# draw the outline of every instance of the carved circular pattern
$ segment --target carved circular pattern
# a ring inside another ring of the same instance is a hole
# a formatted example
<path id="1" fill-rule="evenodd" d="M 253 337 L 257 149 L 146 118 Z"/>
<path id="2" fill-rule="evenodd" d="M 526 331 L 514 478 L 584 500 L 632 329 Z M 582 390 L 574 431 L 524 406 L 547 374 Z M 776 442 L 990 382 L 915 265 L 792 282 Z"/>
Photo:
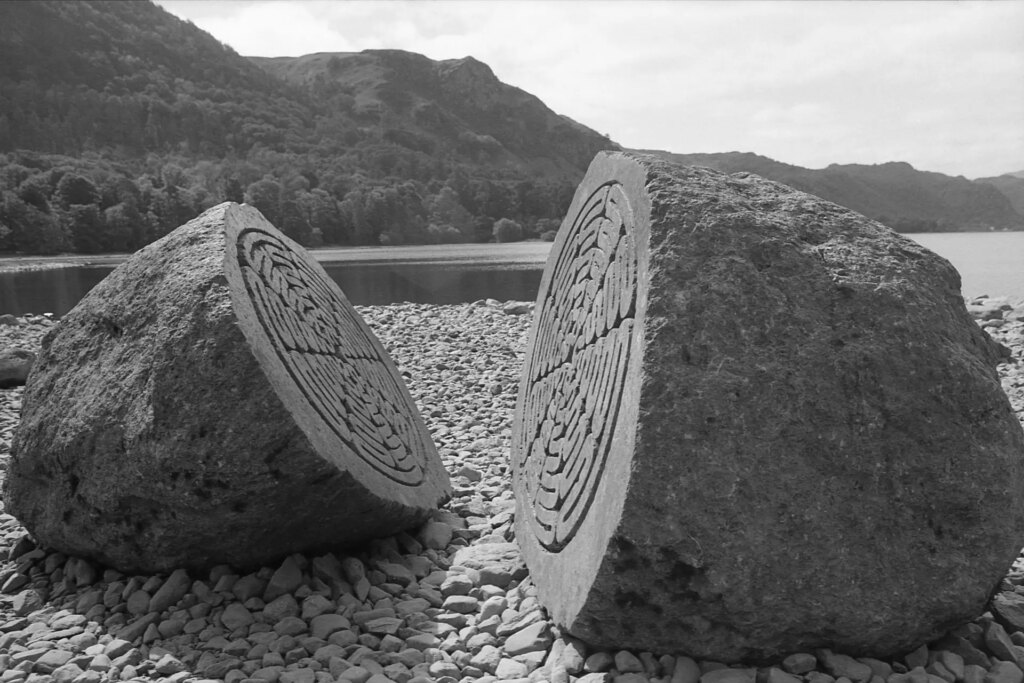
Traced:
<path id="1" fill-rule="evenodd" d="M 272 233 L 256 229 L 242 230 L 236 241 L 238 261 L 248 293 L 260 323 L 284 367 L 326 425 L 354 453 L 377 472 L 402 485 L 415 486 L 424 481 L 423 467 L 409 446 L 417 441 L 418 431 L 408 411 L 416 409 L 408 404 L 398 379 L 382 359 L 357 313 L 336 292 L 319 270 Z"/>
<path id="2" fill-rule="evenodd" d="M 524 380 L 527 386 L 518 435 L 519 471 L 532 512 L 528 520 L 540 544 L 550 552 L 559 552 L 570 542 L 589 512 L 608 458 L 622 398 L 632 346 L 637 294 L 637 263 L 632 214 L 626 194 L 618 182 L 609 182 L 596 189 L 584 202 L 559 253 L 541 303 L 533 345 Z"/>

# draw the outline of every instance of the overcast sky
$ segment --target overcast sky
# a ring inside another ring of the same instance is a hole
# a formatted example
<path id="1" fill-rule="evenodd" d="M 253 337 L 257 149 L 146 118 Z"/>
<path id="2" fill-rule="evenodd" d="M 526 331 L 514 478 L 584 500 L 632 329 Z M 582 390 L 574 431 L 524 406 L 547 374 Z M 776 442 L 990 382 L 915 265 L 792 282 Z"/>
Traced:
<path id="1" fill-rule="evenodd" d="M 663 149 L 681 153 L 747 151 L 815 169 L 834 163 L 910 162 L 916 168 L 972 178 L 1024 170 L 1024 2 L 1012 0 L 989 2 L 897 2 L 667 1 L 446 1 L 420 2 L 365 0 L 158 0 L 158 4 L 247 56 L 295 56 L 317 52 L 346 52 L 374 48 L 400 48 L 438 59 L 474 57 L 488 64 L 500 79 L 536 95 L 553 109 L 607 135 L 625 147 Z"/>

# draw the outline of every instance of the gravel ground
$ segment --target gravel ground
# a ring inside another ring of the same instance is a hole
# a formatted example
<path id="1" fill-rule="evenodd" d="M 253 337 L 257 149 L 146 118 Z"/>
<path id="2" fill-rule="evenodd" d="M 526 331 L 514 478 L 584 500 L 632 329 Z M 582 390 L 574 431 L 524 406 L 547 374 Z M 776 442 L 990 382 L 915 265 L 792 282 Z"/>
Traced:
<path id="1" fill-rule="evenodd" d="M 514 506 L 507 455 L 517 384 L 530 318 L 491 304 L 442 306 L 410 304 L 359 308 L 395 359 L 421 409 L 454 483 L 455 498 L 420 530 L 373 542 L 359 552 L 315 557 L 293 555 L 278 565 L 240 576 L 227 566 L 214 567 L 207 575 L 129 576 L 35 547 L 15 518 L 0 514 L 0 682 L 199 681 L 309 683 L 458 682 L 508 680 L 565 682 L 793 683 L 1024 683 L 1024 559 L 1012 567 L 988 613 L 896 662 L 849 658 L 826 650 L 795 654 L 771 667 L 753 669 L 644 652 L 596 652 L 557 632 L 547 620 L 511 537 Z M 1024 304 L 1015 308 L 1001 300 L 981 299 L 968 302 L 974 316 L 1011 354 L 998 370 L 1015 410 L 1024 423 Z M 34 349 L 52 321 L 27 315 L 18 326 L 0 327 L 0 345 Z M 20 406 L 21 388 L 0 390 L 0 474 L 1 478 Z"/>

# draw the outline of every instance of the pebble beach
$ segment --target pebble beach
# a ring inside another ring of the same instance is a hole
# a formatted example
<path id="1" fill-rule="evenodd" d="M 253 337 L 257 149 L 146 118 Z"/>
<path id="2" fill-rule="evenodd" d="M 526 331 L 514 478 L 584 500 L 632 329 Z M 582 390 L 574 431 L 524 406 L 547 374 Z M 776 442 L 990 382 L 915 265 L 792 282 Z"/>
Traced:
<path id="1" fill-rule="evenodd" d="M 751 668 L 649 652 L 592 650 L 550 624 L 514 542 L 514 505 L 508 449 L 519 378 L 531 319 L 529 304 L 490 301 L 456 305 L 400 304 L 357 308 L 395 360 L 429 428 L 454 486 L 454 498 L 421 528 L 376 541 L 363 548 L 322 555 L 295 555 L 247 574 L 221 565 L 204 574 L 127 575 L 35 546 L 22 525 L 0 507 L 0 683 L 105 683 L 110 681 L 320 683 L 490 683 L 494 681 L 730 683 L 1024 683 L 1024 557 L 1011 567 L 988 611 L 943 638 L 895 661 L 855 658 L 825 650 L 794 654 L 770 666 Z M 1015 412 L 1024 425 L 1024 304 L 983 297 L 967 302 L 973 317 L 1006 349 L 998 373 Z M 54 321 L 46 316 L 28 315 L 0 328 L 0 346 L 34 350 Z M 22 387 L 0 390 L 0 475 L 2 479 L 21 405 Z"/>

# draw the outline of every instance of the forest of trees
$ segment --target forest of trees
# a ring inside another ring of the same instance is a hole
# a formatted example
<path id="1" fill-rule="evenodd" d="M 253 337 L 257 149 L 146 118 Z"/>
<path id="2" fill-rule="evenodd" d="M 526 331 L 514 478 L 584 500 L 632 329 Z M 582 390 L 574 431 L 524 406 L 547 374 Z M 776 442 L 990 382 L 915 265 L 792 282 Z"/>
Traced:
<path id="1" fill-rule="evenodd" d="M 258 208 L 273 224 L 304 246 L 481 242 L 495 239 L 494 225 L 500 220 L 514 221 L 520 228 L 520 238 L 547 237 L 556 229 L 575 188 L 571 182 L 499 181 L 471 177 L 457 165 L 444 176 L 423 181 L 390 177 L 371 179 L 321 158 L 322 164 L 311 163 L 311 158 L 260 150 L 257 160 L 203 160 L 153 155 L 140 165 L 114 161 L 89 153 L 75 158 L 21 151 L 0 154 L 0 251 L 43 254 L 123 252 L 138 249 L 222 201 L 246 202 Z"/>

